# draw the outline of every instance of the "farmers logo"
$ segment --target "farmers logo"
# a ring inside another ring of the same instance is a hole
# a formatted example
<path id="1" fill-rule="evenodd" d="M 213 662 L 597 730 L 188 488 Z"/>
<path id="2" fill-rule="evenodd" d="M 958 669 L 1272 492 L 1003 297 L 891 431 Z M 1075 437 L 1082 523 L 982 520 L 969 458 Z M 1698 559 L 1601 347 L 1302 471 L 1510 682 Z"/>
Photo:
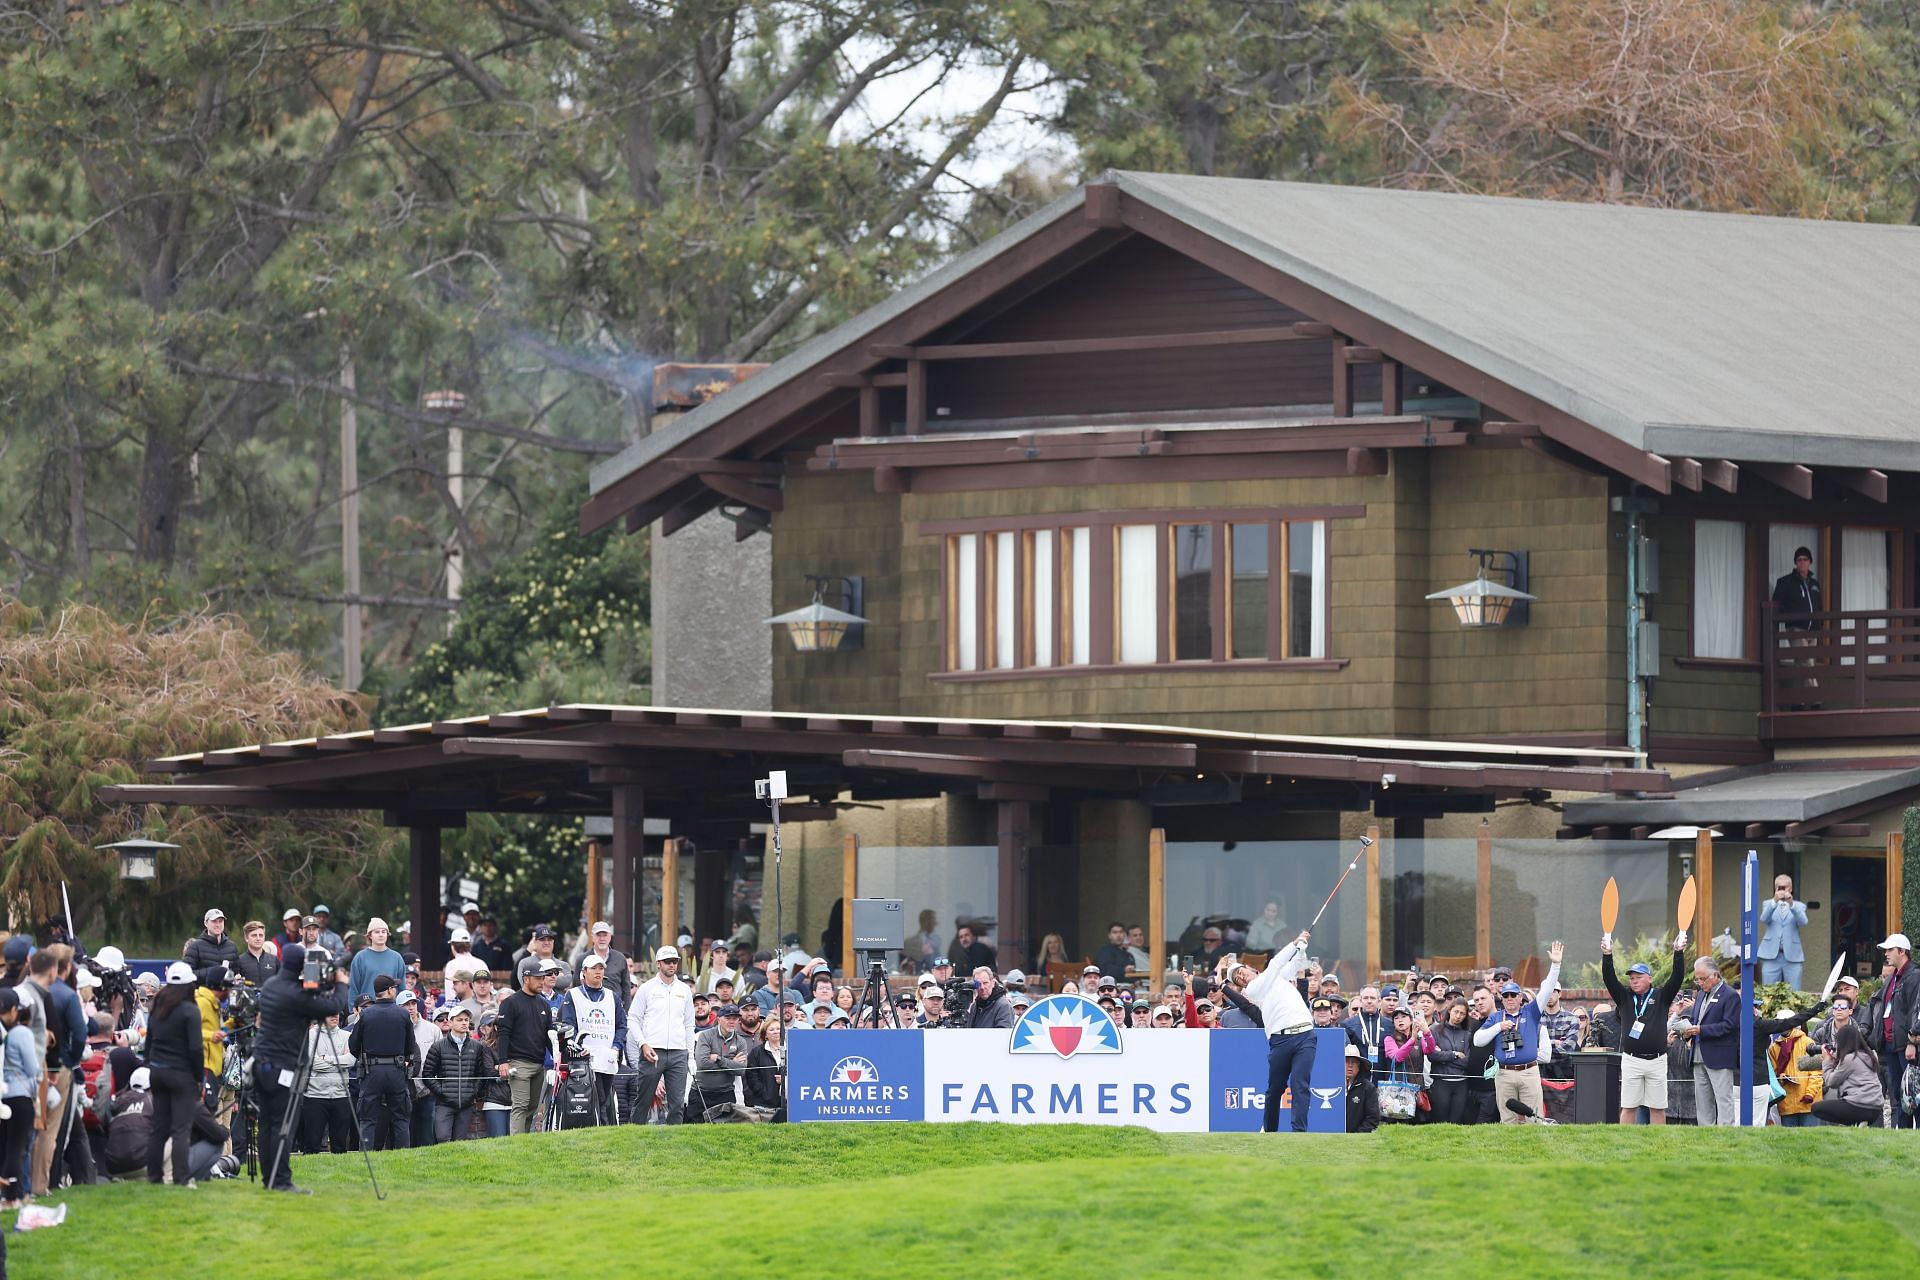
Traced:
<path id="1" fill-rule="evenodd" d="M 1032 1005 L 1015 1024 L 1010 1049 L 1012 1054 L 1052 1054 L 1064 1059 L 1080 1054 L 1118 1054 L 1122 1052 L 1119 1030 L 1112 1017 L 1092 1001 L 1078 995 L 1056 995 L 1047 997 Z"/>
<path id="2" fill-rule="evenodd" d="M 830 1084 L 866 1084 L 877 1083 L 880 1078 L 877 1069 L 872 1062 L 864 1058 L 851 1056 L 842 1059 L 835 1063 L 830 1072 L 829 1079 Z"/>

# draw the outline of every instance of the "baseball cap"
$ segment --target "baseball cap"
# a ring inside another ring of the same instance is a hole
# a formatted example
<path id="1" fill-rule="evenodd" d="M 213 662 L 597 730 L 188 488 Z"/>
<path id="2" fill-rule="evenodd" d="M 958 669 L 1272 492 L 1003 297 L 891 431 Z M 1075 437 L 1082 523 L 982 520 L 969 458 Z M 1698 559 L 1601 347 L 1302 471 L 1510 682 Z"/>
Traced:
<path id="1" fill-rule="evenodd" d="M 953 967 L 953 962 L 950 957 L 940 956 L 935 959 L 932 967 L 937 968 L 945 967 L 949 968 Z"/>
<path id="2" fill-rule="evenodd" d="M 710 953 L 727 953 L 730 949 L 729 943 L 724 939 L 715 939 L 710 948 Z"/>
<path id="3" fill-rule="evenodd" d="M 944 990 L 937 986 L 933 986 L 924 992 L 921 998 L 923 1001 L 940 1000 L 944 1001 Z"/>
<path id="4" fill-rule="evenodd" d="M 1104 991 L 1110 988 L 1118 988 L 1117 980 L 1113 976 L 1103 975 L 1099 978 L 1098 985 L 1098 989 Z"/>
<path id="5" fill-rule="evenodd" d="M 411 919 L 403 920 L 398 930 L 403 933 L 411 933 Z"/>
<path id="6" fill-rule="evenodd" d="M 1630 974 L 1637 974 L 1651 976 L 1652 971 L 1649 965 L 1645 963 L 1635 963 L 1626 971 Z"/>
<path id="7" fill-rule="evenodd" d="M 1352 1044 L 1350 1041 L 1345 1047 L 1343 1057 L 1351 1059 L 1363 1060 L 1364 1056 L 1359 1046 Z"/>
<path id="8" fill-rule="evenodd" d="M 1331 1010 L 1334 1006 L 1332 1001 L 1324 997 L 1320 997 L 1315 999 L 1312 1003 L 1312 1009 L 1318 1010 L 1324 1009 Z"/>
<path id="9" fill-rule="evenodd" d="M 1880 949 L 1896 948 L 1911 952 L 1913 948 L 1906 934 L 1896 932 L 1891 934 L 1879 945 Z"/>
<path id="10" fill-rule="evenodd" d="M 0 947 L 0 954 L 8 964 L 20 964 L 28 958 L 33 949 L 30 939 L 24 934 L 14 934 L 6 940 L 4 947 Z"/>
<path id="11" fill-rule="evenodd" d="M 606 964 L 605 958 L 590 951 L 582 958 L 582 971 L 589 968 L 604 968 Z"/>
<path id="12" fill-rule="evenodd" d="M 930 975 L 921 975 L 917 983 L 918 987 L 923 988 L 932 987 L 937 988 L 940 986 L 939 982 Z"/>
<path id="13" fill-rule="evenodd" d="M 1523 994 L 1523 990 L 1516 982 L 1508 981 L 1501 986 L 1499 995 L 1503 996 L 1515 994 Z"/>
<path id="14" fill-rule="evenodd" d="M 677 937 L 677 944 L 683 948 L 688 948 L 692 946 L 694 942 L 694 938 L 690 934 L 682 933 Z"/>
<path id="15" fill-rule="evenodd" d="M 494 981 L 492 971 L 485 969 L 471 972 L 471 981 L 478 982 L 484 981 L 490 983 Z"/>
<path id="16" fill-rule="evenodd" d="M 1082 975 L 1085 976 L 1090 974 L 1098 976 L 1100 972 L 1098 964 L 1087 964 L 1082 971 Z"/>
<path id="17" fill-rule="evenodd" d="M 225 920 L 224 912 L 217 908 L 210 908 L 203 914 L 203 924 L 211 922 L 216 919 Z"/>
<path id="18" fill-rule="evenodd" d="M 1398 998 L 1401 994 L 1400 988 L 1390 985 L 1383 988 L 1380 993 L 1382 999 L 1393 998 Z"/>
<path id="19" fill-rule="evenodd" d="M 283 914 L 283 920 L 301 917 L 303 913 L 297 908 L 289 908 Z"/>
<path id="20" fill-rule="evenodd" d="M 312 913 L 316 915 L 324 914 L 331 915 L 330 907 L 323 903 L 315 906 Z"/>
<path id="21" fill-rule="evenodd" d="M 1851 986 L 1857 990 L 1860 986 L 1858 979 L 1852 975 L 1843 974 L 1836 981 L 1836 986 Z"/>
<path id="22" fill-rule="evenodd" d="M 454 929 L 449 936 L 449 943 L 471 943 L 471 933 L 463 927 Z"/>
<path id="23" fill-rule="evenodd" d="M 556 935 L 552 927 L 544 922 L 533 927 L 529 936 L 535 938 L 553 939 Z"/>
<path id="24" fill-rule="evenodd" d="M 610 935 L 614 932 L 610 923 L 603 921 L 598 921 L 593 923 L 590 932 L 594 935 L 605 933 Z"/>
<path id="25" fill-rule="evenodd" d="M 167 985 L 188 985 L 194 983 L 197 979 L 192 969 L 183 961 L 175 961 L 168 965 L 165 974 L 165 981 Z"/>
<path id="26" fill-rule="evenodd" d="M 316 915 L 306 915 L 301 922 L 303 928 L 311 926 L 316 928 L 320 927 L 320 922 Z"/>
<path id="27" fill-rule="evenodd" d="M 728 1003 L 720 1006 L 717 1011 L 717 1016 L 722 1017 L 738 1017 L 740 1014 L 740 1007 L 736 1004 Z"/>
<path id="28" fill-rule="evenodd" d="M 377 996 L 393 989 L 399 985 L 398 981 L 389 974 L 380 974 L 375 976 L 372 985 L 372 990 Z"/>
<path id="29" fill-rule="evenodd" d="M 758 963 L 772 962 L 773 957 L 772 951 L 762 949 L 754 952 L 752 958 L 753 962 Z"/>
<path id="30" fill-rule="evenodd" d="M 417 1003 L 417 996 L 412 990 L 402 990 L 396 998 L 396 1003 L 399 1004 Z"/>
<path id="31" fill-rule="evenodd" d="M 80 968 L 77 973 L 75 981 L 78 987 L 82 988 L 95 987 L 101 985 L 101 980 L 88 969 Z"/>
<path id="32" fill-rule="evenodd" d="M 1328 1000 L 1338 1008 L 1344 1008 L 1349 1007 L 1351 1002 L 1341 994 L 1336 991 L 1321 997 Z"/>
<path id="33" fill-rule="evenodd" d="M 150 1068 L 142 1066 L 136 1068 L 130 1073 L 128 1080 L 129 1088 L 137 1090 L 149 1090 L 151 1085 L 151 1075 Z"/>
<path id="34" fill-rule="evenodd" d="M 1169 1008 L 1165 1006 L 1157 1006 L 1152 1011 L 1150 1016 L 1155 1019 L 1164 1017 L 1171 1021 L 1174 1016 L 1173 1011 Z"/>
<path id="35" fill-rule="evenodd" d="M 480 907 L 476 902 L 469 901 L 464 903 L 461 908 L 461 912 L 463 915 L 469 912 L 479 913 Z"/>
<path id="36" fill-rule="evenodd" d="M 1030 1007 L 1032 1002 L 1029 996 L 1024 992 L 1016 991 L 1010 995 L 1010 1004 L 1014 1007 L 1019 1008 Z"/>
<path id="37" fill-rule="evenodd" d="M 556 960 L 550 957 L 540 961 L 537 971 L 541 976 L 561 973 L 563 966 Z"/>
<path id="38" fill-rule="evenodd" d="M 662 945 L 657 950 L 654 958 L 656 963 L 667 960 L 677 961 L 681 958 L 679 949 L 672 945 Z"/>
<path id="39" fill-rule="evenodd" d="M 464 1013 L 464 1010 L 456 1010 L 455 1006 L 443 1006 L 433 1011 L 433 1020 L 437 1022 L 448 1020 L 457 1011 Z"/>
<path id="40" fill-rule="evenodd" d="M 136 986 L 147 987 L 157 987 L 161 984 L 161 980 L 148 970 L 135 975 L 133 981 Z"/>

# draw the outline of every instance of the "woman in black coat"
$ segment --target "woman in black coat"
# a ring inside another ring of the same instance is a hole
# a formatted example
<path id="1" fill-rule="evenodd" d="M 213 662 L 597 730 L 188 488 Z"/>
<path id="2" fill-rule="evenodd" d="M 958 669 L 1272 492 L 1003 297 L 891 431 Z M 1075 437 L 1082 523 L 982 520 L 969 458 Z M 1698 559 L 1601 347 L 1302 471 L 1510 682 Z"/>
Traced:
<path id="1" fill-rule="evenodd" d="M 203 1059 L 201 1014 L 194 995 L 197 981 L 192 970 L 182 961 L 169 965 L 164 985 L 149 1014 L 147 1053 L 153 1101 L 153 1121 L 147 1149 L 147 1180 L 156 1184 L 163 1182 L 165 1143 L 171 1138 L 173 1182 L 177 1186 L 192 1185 L 190 1151 L 194 1110 L 200 1106 L 200 1081 Z"/>

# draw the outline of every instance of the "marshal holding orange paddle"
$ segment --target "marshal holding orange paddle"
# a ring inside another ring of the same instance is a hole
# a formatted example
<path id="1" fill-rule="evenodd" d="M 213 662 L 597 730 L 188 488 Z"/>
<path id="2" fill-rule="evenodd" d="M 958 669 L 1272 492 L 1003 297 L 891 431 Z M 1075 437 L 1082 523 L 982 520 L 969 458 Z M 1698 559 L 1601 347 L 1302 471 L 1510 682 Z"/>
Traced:
<path id="1" fill-rule="evenodd" d="M 1618 921 L 1620 903 L 1617 883 L 1611 876 L 1604 887 L 1601 902 L 1602 941 L 1602 980 L 1614 1000 L 1621 1030 L 1621 1075 L 1620 1124 L 1636 1124 L 1639 1107 L 1647 1108 L 1649 1124 L 1664 1125 L 1668 1099 L 1667 1028 L 1669 1009 L 1685 977 L 1684 948 L 1695 905 L 1695 886 L 1690 876 L 1682 887 L 1679 908 L 1679 931 L 1674 941 L 1671 968 L 1666 981 L 1655 988 L 1650 965 L 1638 962 L 1629 967 L 1624 980 L 1616 973 L 1613 955 L 1613 934 Z"/>

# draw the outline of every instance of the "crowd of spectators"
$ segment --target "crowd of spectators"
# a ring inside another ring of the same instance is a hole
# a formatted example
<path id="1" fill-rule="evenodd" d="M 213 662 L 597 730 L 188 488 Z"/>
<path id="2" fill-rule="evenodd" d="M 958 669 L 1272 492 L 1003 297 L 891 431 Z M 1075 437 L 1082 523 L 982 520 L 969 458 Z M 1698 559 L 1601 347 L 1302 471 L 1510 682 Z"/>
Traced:
<path id="1" fill-rule="evenodd" d="M 210 908 L 175 962 L 136 973 L 116 947 L 78 953 L 59 926 L 39 949 L 23 934 L 5 939 L 0 1007 L 0 1201 L 13 1206 L 58 1185 L 130 1177 L 181 1184 L 239 1173 L 252 1143 L 241 1091 L 255 992 L 289 943 L 324 949 L 343 967 L 351 1012 L 311 1027 L 296 1146 L 307 1153 L 453 1141 L 583 1124 L 783 1120 L 785 1047 L 790 1034 L 875 1027 L 908 1031 L 1011 1027 L 1023 1011 L 1058 988 L 1093 1000 L 1126 1030 L 1263 1029 L 1261 1006 L 1246 993 L 1264 959 L 1251 944 L 1281 945 L 1274 907 L 1233 929 L 1196 921 L 1181 967 L 1151 980 L 1143 929 L 1115 922 L 1091 961 L 1074 968 L 1057 933 L 1046 935 L 1026 970 L 1001 967 L 989 936 L 964 923 L 947 944 L 926 912 L 894 978 L 869 986 L 784 937 L 778 951 L 761 948 L 751 919 L 700 947 L 687 935 L 642 957 L 623 955 L 604 920 L 568 939 L 537 923 L 510 949 L 493 918 L 469 901 L 445 934 L 451 956 L 438 974 L 423 973 L 407 921 L 395 929 L 377 917 L 341 934 L 325 904 L 286 911 L 276 931 L 253 919 L 231 937 L 223 912 Z M 1786 1127 L 1828 1123 L 1913 1125 L 1920 1108 L 1920 1070 L 1908 1071 L 1920 1041 L 1920 982 L 1905 935 L 1884 942 L 1885 969 L 1866 1002 L 1858 979 L 1843 976 L 1831 1000 L 1797 1010 L 1756 1007 L 1752 1043 L 1739 1044 L 1739 995 L 1710 957 L 1689 965 L 1679 938 L 1664 982 L 1643 962 L 1619 972 L 1603 942 L 1604 1000 L 1572 1002 L 1561 991 L 1558 943 L 1543 980 L 1524 989 L 1505 966 L 1461 978 L 1423 973 L 1343 991 L 1339 977 L 1303 960 L 1295 980 L 1317 1026 L 1343 1028 L 1351 1124 L 1518 1122 L 1562 1113 L 1574 1055 L 1595 1048 L 1622 1054 L 1621 1123 L 1737 1124 L 1736 1080 L 1743 1051 L 1753 1061 L 1757 1112 Z"/>

